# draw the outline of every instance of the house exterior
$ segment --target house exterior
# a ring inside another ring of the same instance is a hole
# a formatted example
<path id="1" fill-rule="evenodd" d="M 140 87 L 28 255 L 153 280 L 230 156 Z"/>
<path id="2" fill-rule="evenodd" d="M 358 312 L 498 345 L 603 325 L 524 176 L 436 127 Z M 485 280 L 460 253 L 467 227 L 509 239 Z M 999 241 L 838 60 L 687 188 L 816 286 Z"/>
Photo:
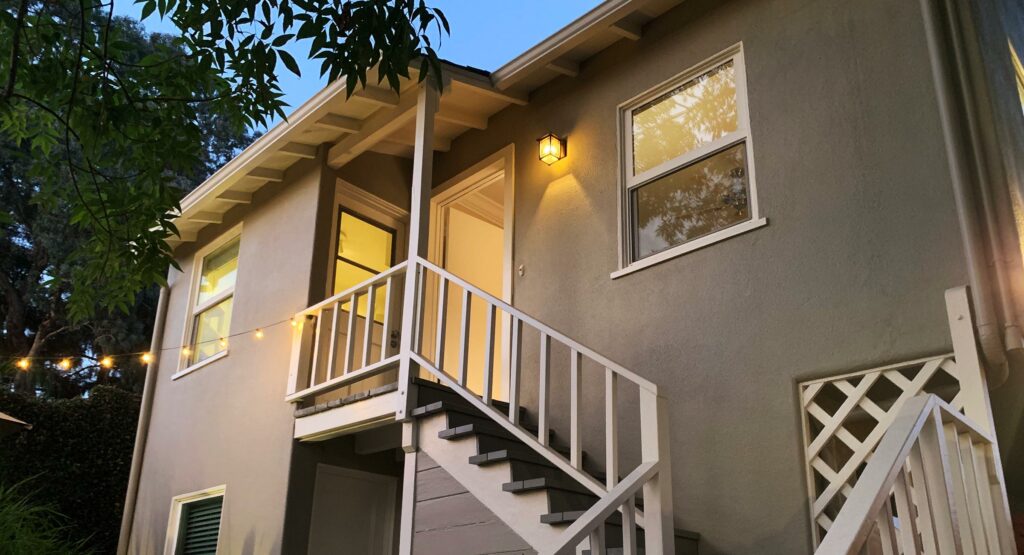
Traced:
<path id="1" fill-rule="evenodd" d="M 173 269 L 160 304 L 120 548 L 123 553 L 447 553 L 618 552 L 730 554 L 875 552 L 1014 553 L 1011 515 L 1024 513 L 1024 339 L 1024 281 L 1019 230 L 1024 143 L 1024 9 L 1014 0 L 962 3 L 931 0 L 609 0 L 491 74 L 446 63 L 443 87 L 403 80 L 399 94 L 370 85 L 348 94 L 340 81 L 329 85 L 183 200 Z"/>

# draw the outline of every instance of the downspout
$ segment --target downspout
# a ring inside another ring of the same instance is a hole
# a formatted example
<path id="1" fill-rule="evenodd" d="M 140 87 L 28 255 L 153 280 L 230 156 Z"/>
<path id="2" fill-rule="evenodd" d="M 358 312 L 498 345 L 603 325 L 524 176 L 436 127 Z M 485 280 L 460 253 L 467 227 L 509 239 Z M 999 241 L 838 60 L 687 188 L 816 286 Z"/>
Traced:
<path id="1" fill-rule="evenodd" d="M 1008 374 L 1008 363 L 1002 329 L 995 305 L 998 301 L 1001 313 L 1013 315 L 1013 310 L 1007 311 L 1008 299 L 993 290 L 992 279 L 987 262 L 983 228 L 974 191 L 981 188 L 981 183 L 974 186 L 969 153 L 974 152 L 976 145 L 964 135 L 969 135 L 969 116 L 961 113 L 960 107 L 971 105 L 958 95 L 958 76 L 964 76 L 963 60 L 956 55 L 955 45 L 949 44 L 956 39 L 946 35 L 948 18 L 941 8 L 942 0 L 921 0 L 922 9 L 930 62 L 933 74 L 951 179 L 974 306 L 978 339 L 986 362 L 987 377 L 990 388 L 998 387 L 1006 381 Z M 952 60 L 953 68 L 949 67 L 946 60 Z M 998 248 L 998 241 L 991 246 Z M 1012 317 L 1005 322 L 1012 322 Z"/>
<path id="2" fill-rule="evenodd" d="M 117 549 L 116 554 L 127 555 L 134 516 L 145 447 L 149 426 L 160 357 L 156 356 L 147 366 L 136 436 Z M 149 352 L 156 355 L 161 351 L 169 289 L 166 285 L 160 288 L 153 333 Z"/>

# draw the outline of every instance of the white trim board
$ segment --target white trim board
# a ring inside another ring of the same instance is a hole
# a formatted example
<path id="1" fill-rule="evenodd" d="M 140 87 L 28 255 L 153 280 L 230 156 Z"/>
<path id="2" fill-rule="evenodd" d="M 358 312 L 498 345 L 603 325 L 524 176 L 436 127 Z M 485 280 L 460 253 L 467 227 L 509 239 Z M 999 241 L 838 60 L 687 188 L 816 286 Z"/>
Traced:
<path id="1" fill-rule="evenodd" d="M 183 507 L 190 503 L 219 496 L 223 498 L 226 506 L 226 483 L 212 487 L 176 496 L 172 498 L 167 531 L 165 539 L 164 555 L 175 555 L 180 528 L 181 515 Z M 223 531 L 223 505 L 218 533 L 218 553 L 221 552 L 219 538 Z"/>

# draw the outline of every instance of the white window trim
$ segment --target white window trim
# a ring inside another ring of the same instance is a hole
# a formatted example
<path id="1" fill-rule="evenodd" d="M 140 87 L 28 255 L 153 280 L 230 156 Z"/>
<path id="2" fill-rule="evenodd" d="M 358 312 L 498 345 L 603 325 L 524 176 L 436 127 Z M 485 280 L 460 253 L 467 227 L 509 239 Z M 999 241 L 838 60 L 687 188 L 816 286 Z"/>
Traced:
<path id="1" fill-rule="evenodd" d="M 761 216 L 759 210 L 753 156 L 753 141 L 750 130 L 745 64 L 742 43 L 738 43 L 724 51 L 699 63 L 691 68 L 619 105 L 617 123 L 618 128 L 620 176 L 618 223 L 619 239 L 619 269 L 609 275 L 614 279 L 767 225 L 767 219 Z M 632 260 L 633 238 L 629 195 L 634 189 L 740 142 L 745 143 L 750 219 L 636 260 Z M 734 61 L 738 118 L 737 130 L 637 175 L 632 175 L 633 145 L 631 117 L 632 111 L 730 60 Z"/>
<path id="2" fill-rule="evenodd" d="M 215 487 L 176 496 L 172 498 L 171 506 L 164 551 L 164 555 L 175 555 L 180 528 L 182 511 L 183 507 L 190 503 L 216 497 L 224 497 L 226 493 L 226 483 Z M 221 552 L 219 539 L 223 528 L 223 506 L 219 531 L 218 532 L 218 552 Z"/>
<path id="3" fill-rule="evenodd" d="M 242 225 L 240 222 L 194 253 L 186 317 L 181 343 L 182 349 L 186 348 L 195 349 L 191 345 L 191 341 L 196 315 L 235 294 L 235 285 L 198 306 L 197 302 L 202 272 L 203 260 L 206 256 L 233 240 L 241 238 Z M 197 363 L 189 365 L 187 356 L 179 349 L 177 365 L 178 371 L 171 376 L 171 380 L 176 380 L 201 368 L 211 363 L 226 357 L 228 353 L 228 347 L 222 351 Z"/>

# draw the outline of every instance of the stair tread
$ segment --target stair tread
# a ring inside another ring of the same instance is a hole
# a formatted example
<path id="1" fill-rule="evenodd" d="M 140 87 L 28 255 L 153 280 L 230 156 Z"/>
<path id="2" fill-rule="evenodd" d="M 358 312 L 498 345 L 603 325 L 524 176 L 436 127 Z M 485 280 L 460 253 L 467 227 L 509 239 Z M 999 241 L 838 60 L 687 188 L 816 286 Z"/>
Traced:
<path id="1" fill-rule="evenodd" d="M 569 478 L 564 479 L 554 479 L 546 477 L 527 479 L 508 482 L 502 484 L 502 490 L 511 493 L 519 493 L 544 489 L 552 489 L 593 496 L 592 492 L 584 486 Z M 595 501 L 598 498 L 594 496 Z"/>

